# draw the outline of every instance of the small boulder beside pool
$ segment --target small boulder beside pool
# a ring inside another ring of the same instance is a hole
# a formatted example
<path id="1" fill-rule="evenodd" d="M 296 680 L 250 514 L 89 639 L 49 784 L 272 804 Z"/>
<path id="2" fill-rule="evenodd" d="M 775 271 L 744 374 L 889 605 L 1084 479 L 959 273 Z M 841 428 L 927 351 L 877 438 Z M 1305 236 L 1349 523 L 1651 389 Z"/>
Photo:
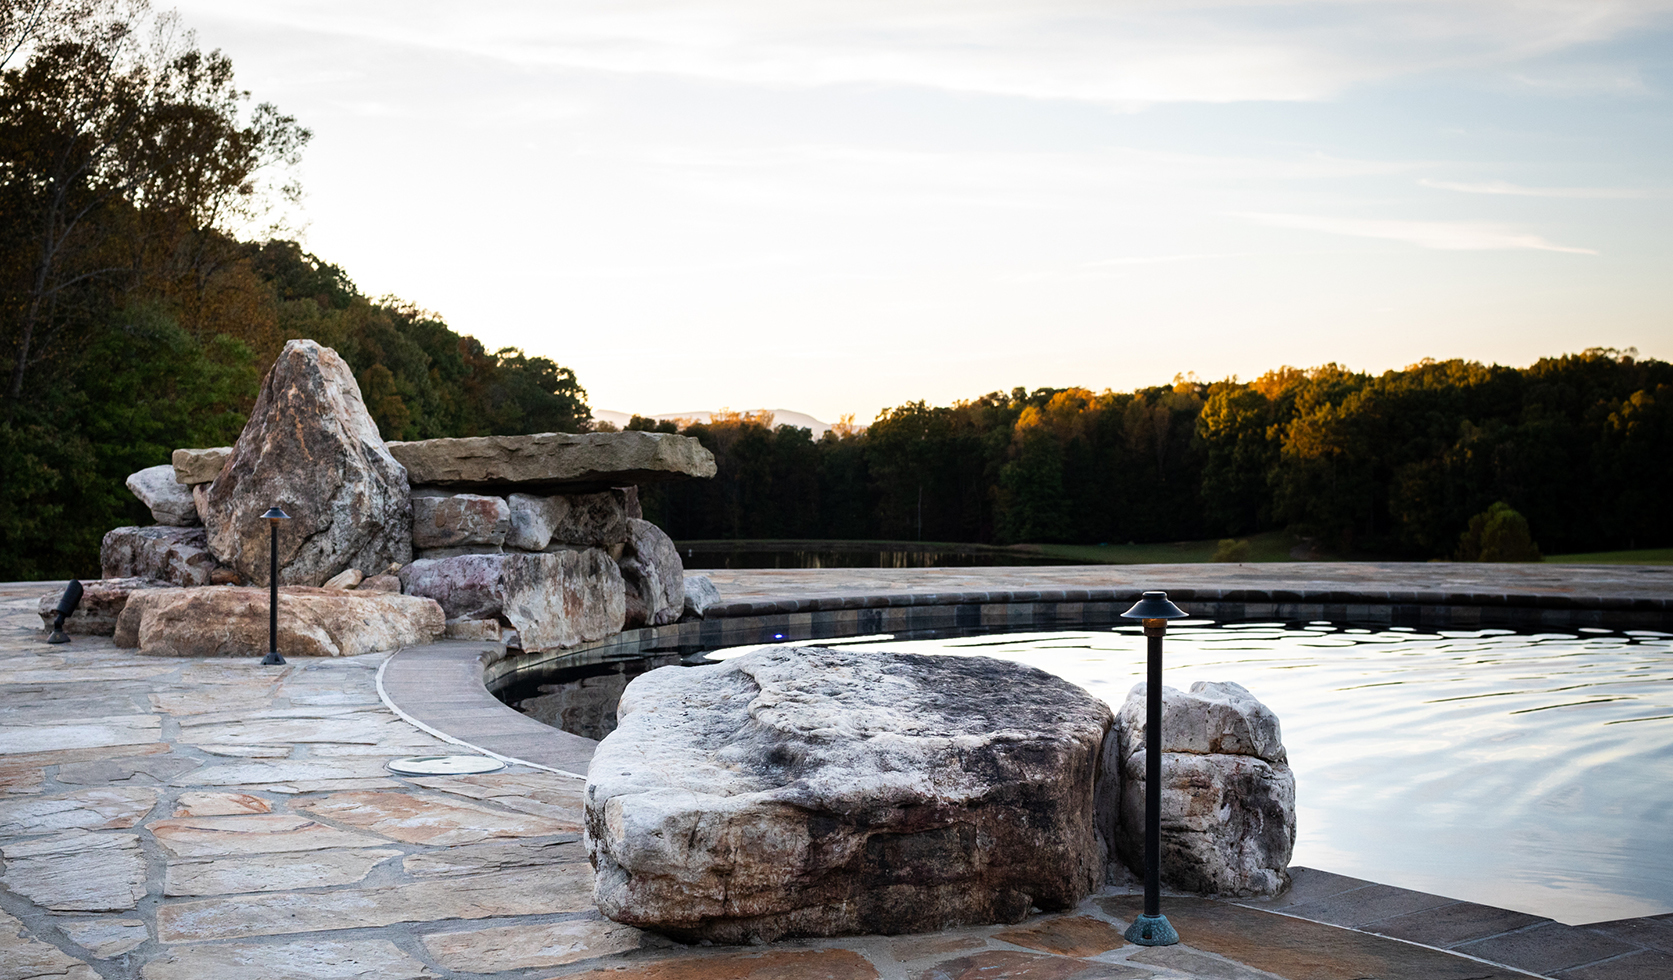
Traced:
<path id="1" fill-rule="evenodd" d="M 1276 715 L 1242 686 L 1232 682 L 1197 682 L 1186 692 L 1163 686 L 1161 877 L 1164 883 L 1181 890 L 1232 896 L 1275 895 L 1290 885 L 1288 865 L 1296 838 L 1295 784 Z M 1117 758 L 1105 761 L 1106 769 L 1120 770 L 1120 819 L 1115 835 L 1116 851 L 1132 871 L 1143 874 L 1144 812 L 1146 785 L 1146 685 L 1140 682 L 1132 690 L 1119 713 Z"/>
<path id="2" fill-rule="evenodd" d="M 770 647 L 713 665 L 659 668 L 634 679 L 620 700 L 618 728 L 601 742 L 590 767 L 586 796 L 586 840 L 597 874 L 594 899 L 607 917 L 690 941 L 761 942 L 791 936 L 915 932 L 966 924 L 1020 921 L 1030 909 L 1070 909 L 1102 882 L 1104 853 L 1094 822 L 1095 779 L 1113 719 L 1109 706 L 1073 684 L 1034 668 L 986 657 L 927 656 L 811 647 Z"/>

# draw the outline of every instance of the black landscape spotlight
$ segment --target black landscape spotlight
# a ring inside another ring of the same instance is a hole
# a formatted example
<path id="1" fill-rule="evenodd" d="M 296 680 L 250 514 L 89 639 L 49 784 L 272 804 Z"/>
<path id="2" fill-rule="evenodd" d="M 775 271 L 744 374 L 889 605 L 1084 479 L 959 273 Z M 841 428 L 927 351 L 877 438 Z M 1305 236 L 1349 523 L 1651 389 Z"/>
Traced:
<path id="1" fill-rule="evenodd" d="M 1179 936 L 1160 910 L 1160 809 L 1162 770 L 1162 647 L 1167 620 L 1183 618 L 1189 615 L 1168 600 L 1164 591 L 1148 591 L 1121 617 L 1141 620 L 1144 634 L 1148 641 L 1145 819 L 1145 886 L 1144 909 L 1124 934 L 1128 941 L 1143 946 L 1162 946 L 1178 944 Z"/>
<path id="2" fill-rule="evenodd" d="M 282 665 L 287 662 L 278 651 L 277 642 L 279 565 L 277 556 L 278 548 L 278 534 L 279 522 L 291 519 L 280 507 L 274 506 L 260 516 L 269 522 L 271 530 L 270 547 L 270 650 L 262 661 L 262 665 Z"/>
<path id="3" fill-rule="evenodd" d="M 78 606 L 83 594 L 83 587 L 79 581 L 71 579 L 55 609 L 56 616 L 52 631 L 46 642 L 53 644 L 61 644 L 70 642 L 70 637 L 63 631 L 66 618 L 72 614 Z"/>

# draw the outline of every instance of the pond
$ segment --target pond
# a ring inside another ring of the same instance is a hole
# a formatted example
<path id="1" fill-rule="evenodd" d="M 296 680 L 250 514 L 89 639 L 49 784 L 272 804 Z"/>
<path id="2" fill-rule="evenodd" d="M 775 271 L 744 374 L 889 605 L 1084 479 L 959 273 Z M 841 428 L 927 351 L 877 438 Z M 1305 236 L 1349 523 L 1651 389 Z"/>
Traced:
<path id="1" fill-rule="evenodd" d="M 1583 630 L 1520 634 L 1504 630 L 1421 632 L 1409 629 L 1324 623 L 1211 623 L 1187 620 L 1171 627 L 1166 644 L 1166 683 L 1183 690 L 1196 680 L 1233 680 L 1245 686 L 1278 713 L 1297 783 L 1299 829 L 1294 864 L 1578 923 L 1673 912 L 1673 635 L 1648 631 Z M 1136 626 L 1047 632 L 878 636 L 812 641 L 805 645 L 848 646 L 905 652 L 995 656 L 1040 667 L 1119 705 L 1143 673 L 1143 640 Z M 654 665 L 724 659 L 756 648 L 742 647 L 595 667 L 589 679 L 547 678 L 547 723 L 590 720 L 595 739 L 614 726 L 615 699 L 633 674 Z"/>

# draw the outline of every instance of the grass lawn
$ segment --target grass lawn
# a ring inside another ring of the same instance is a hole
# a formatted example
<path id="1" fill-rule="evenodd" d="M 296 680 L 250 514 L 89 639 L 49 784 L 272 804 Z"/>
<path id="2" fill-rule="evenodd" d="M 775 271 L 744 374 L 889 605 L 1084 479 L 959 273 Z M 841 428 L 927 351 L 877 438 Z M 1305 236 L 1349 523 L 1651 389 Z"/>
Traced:
<path id="1" fill-rule="evenodd" d="M 1211 562 L 1218 548 L 1220 539 L 1138 544 L 1080 545 L 1038 544 L 1013 546 L 1012 550 L 1027 550 L 1049 557 L 1096 563 L 1125 564 L 1180 563 Z M 1249 545 L 1249 554 L 1244 560 L 1251 563 L 1292 561 L 1290 551 L 1302 543 L 1293 535 L 1280 530 L 1252 535 L 1245 538 Z"/>
<path id="2" fill-rule="evenodd" d="M 1545 556 L 1545 561 L 1555 563 L 1616 564 L 1673 564 L 1673 548 L 1644 549 Z"/>
<path id="3" fill-rule="evenodd" d="M 1219 545 L 1219 539 L 1162 543 L 1091 545 L 1027 544 L 1005 546 L 950 542 L 865 540 L 828 541 L 824 540 L 747 540 L 682 540 L 676 543 L 679 550 L 754 551 L 809 550 L 816 551 L 918 550 L 975 553 L 991 552 L 1017 557 L 1031 555 L 1074 562 L 1120 564 L 1190 563 L 1212 561 Z M 1249 551 L 1246 562 L 1280 562 L 1293 560 L 1289 552 L 1303 542 L 1288 532 L 1276 531 L 1247 536 Z"/>

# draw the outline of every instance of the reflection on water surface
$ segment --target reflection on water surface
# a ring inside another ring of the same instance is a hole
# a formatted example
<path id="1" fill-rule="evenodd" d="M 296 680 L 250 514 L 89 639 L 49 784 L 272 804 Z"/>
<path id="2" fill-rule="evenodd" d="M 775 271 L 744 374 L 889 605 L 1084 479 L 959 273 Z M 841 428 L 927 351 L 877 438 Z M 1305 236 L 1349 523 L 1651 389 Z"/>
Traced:
<path id="1" fill-rule="evenodd" d="M 1182 689 L 1199 679 L 1240 682 L 1277 712 L 1297 780 L 1299 835 L 1293 863 L 1578 923 L 1673 912 L 1673 634 L 1590 630 L 1521 634 L 1503 630 L 1420 632 L 1402 628 L 1359 628 L 1334 625 L 1182 621 L 1170 629 L 1166 646 L 1166 683 Z M 932 637 L 874 637 L 810 642 L 922 653 L 981 654 L 1031 664 L 1081 685 L 1115 705 L 1143 674 L 1143 640 L 1136 628 Z M 714 660 L 744 652 L 736 648 L 710 654 Z"/>

